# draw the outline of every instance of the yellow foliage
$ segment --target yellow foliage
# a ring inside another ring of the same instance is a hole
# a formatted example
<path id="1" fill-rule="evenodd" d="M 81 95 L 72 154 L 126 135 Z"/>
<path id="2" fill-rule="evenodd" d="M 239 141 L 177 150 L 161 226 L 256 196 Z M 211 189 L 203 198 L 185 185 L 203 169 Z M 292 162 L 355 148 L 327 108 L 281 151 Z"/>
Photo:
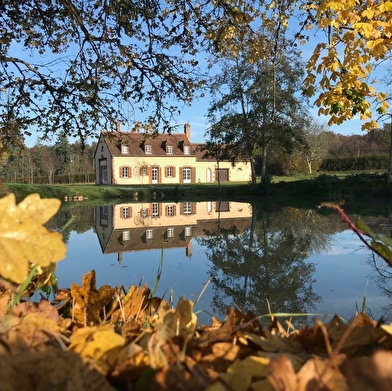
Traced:
<path id="1" fill-rule="evenodd" d="M 392 9 L 392 2 L 390 1 L 385 1 L 384 3 L 380 4 L 379 9 L 380 12 L 383 13 L 389 11 L 391 11 Z"/>
<path id="2" fill-rule="evenodd" d="M 325 29 L 328 45 L 317 45 L 308 63 L 308 75 L 316 71 L 321 78 L 320 85 L 321 91 L 315 102 L 319 107 L 324 107 L 319 111 L 330 114 L 329 124 L 340 124 L 358 114 L 363 119 L 368 119 L 372 115 L 370 108 L 373 103 L 384 101 L 374 87 L 369 85 L 370 76 L 374 69 L 376 61 L 383 60 L 391 48 L 392 44 L 392 1 L 377 2 L 369 0 L 361 2 L 354 0 L 347 0 L 343 2 L 339 0 L 320 0 L 317 10 L 309 4 L 304 9 L 312 13 L 319 29 Z M 310 88 L 314 81 L 308 77 L 304 83 L 308 93 L 316 93 L 315 89 Z M 355 99 L 347 99 L 343 93 L 348 90 L 355 91 Z M 380 102 L 377 108 L 378 112 L 386 109 Z M 366 128 L 374 124 L 370 123 Z M 342 101 L 341 106 L 337 103 Z"/>
<path id="3" fill-rule="evenodd" d="M 10 194 L 0 200 L 0 273 L 4 278 L 9 279 L 16 283 L 20 284 L 27 278 L 29 270 L 29 261 L 35 264 L 45 267 L 64 258 L 66 253 L 66 248 L 59 233 L 50 231 L 43 226 L 57 211 L 60 205 L 60 201 L 56 199 L 41 199 L 38 194 L 32 194 L 27 197 L 16 206 L 15 194 Z"/>

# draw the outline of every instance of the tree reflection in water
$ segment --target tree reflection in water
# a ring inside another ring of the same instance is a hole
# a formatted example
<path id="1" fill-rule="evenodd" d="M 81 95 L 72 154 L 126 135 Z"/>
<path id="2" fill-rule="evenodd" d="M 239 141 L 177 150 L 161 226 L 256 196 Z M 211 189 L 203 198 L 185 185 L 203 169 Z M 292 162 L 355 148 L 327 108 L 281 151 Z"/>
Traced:
<path id="1" fill-rule="evenodd" d="M 216 232 L 205 232 L 210 237 L 199 239 L 199 243 L 207 247 L 206 254 L 212 265 L 209 271 L 214 289 L 213 308 L 223 316 L 226 312 L 228 305 L 234 306 L 244 312 L 251 312 L 257 315 L 268 314 L 268 300 L 273 312 L 306 313 L 311 311 L 322 298 L 313 291 L 315 264 L 305 261 L 310 255 L 327 248 L 329 244 L 330 233 L 326 233 L 323 217 L 313 210 L 302 210 L 294 208 L 286 208 L 278 212 L 256 211 L 254 206 L 252 223 L 251 228 L 240 234 L 234 225 L 229 229 L 217 228 Z"/>

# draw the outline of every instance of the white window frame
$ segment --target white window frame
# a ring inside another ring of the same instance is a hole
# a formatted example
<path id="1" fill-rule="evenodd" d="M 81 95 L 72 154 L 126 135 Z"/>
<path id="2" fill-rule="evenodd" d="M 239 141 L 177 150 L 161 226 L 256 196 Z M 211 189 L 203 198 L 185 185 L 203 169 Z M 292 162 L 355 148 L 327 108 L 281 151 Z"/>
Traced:
<path id="1" fill-rule="evenodd" d="M 122 234 L 122 240 L 125 241 L 129 241 L 130 239 L 130 231 L 123 231 Z"/>
<path id="2" fill-rule="evenodd" d="M 174 216 L 174 206 L 172 205 L 168 205 L 167 208 L 167 216 Z"/>
<path id="3" fill-rule="evenodd" d="M 191 167 L 184 167 L 183 170 L 183 182 L 186 183 L 191 183 L 192 177 L 192 171 Z"/>
<path id="4" fill-rule="evenodd" d="M 145 153 L 148 154 L 152 154 L 152 146 L 150 144 L 146 144 L 148 145 L 145 145 Z"/>
<path id="5" fill-rule="evenodd" d="M 122 169 L 122 178 L 127 178 L 131 177 L 129 175 L 129 167 L 127 166 L 123 166 Z"/>
<path id="6" fill-rule="evenodd" d="M 183 205 L 183 213 L 184 215 L 188 215 L 192 214 L 192 203 L 190 202 L 184 202 Z"/>
<path id="7" fill-rule="evenodd" d="M 190 146 L 186 145 L 184 147 L 184 154 L 186 155 L 190 155 Z"/>
<path id="8" fill-rule="evenodd" d="M 146 239 L 153 239 L 153 231 L 152 229 L 148 229 L 147 231 L 146 229 Z"/>
<path id="9" fill-rule="evenodd" d="M 174 167 L 171 166 L 167 167 L 167 177 L 173 178 L 173 168 Z"/>
<path id="10" fill-rule="evenodd" d="M 155 217 L 159 217 L 159 204 L 157 203 L 152 203 L 152 216 Z"/>
<path id="11" fill-rule="evenodd" d="M 192 228 L 190 227 L 185 227 L 184 232 L 185 236 L 191 236 L 192 234 Z"/>
<path id="12" fill-rule="evenodd" d="M 167 235 L 168 239 L 170 237 L 174 237 L 174 228 L 167 228 Z"/>
<path id="13" fill-rule="evenodd" d="M 129 154 L 129 149 L 128 145 L 124 144 L 122 144 L 121 147 L 121 153 L 124 154 Z"/>
<path id="14" fill-rule="evenodd" d="M 166 152 L 168 155 L 172 155 L 173 153 L 173 146 L 166 146 Z"/>
<path id="15" fill-rule="evenodd" d="M 122 218 L 124 218 L 125 219 L 130 217 L 130 208 L 128 207 L 123 207 L 122 210 Z"/>

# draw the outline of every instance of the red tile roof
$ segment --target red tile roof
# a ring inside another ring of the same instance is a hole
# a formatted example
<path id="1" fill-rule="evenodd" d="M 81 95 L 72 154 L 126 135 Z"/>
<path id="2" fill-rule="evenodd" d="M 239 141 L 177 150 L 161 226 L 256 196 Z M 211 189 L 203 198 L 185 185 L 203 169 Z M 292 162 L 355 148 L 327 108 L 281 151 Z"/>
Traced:
<path id="1" fill-rule="evenodd" d="M 128 147 L 128 155 L 135 156 L 168 156 L 166 152 L 166 146 L 172 146 L 172 152 L 169 156 L 184 156 L 184 146 L 190 146 L 190 156 L 195 156 L 197 160 L 201 160 L 205 154 L 203 150 L 203 144 L 191 143 L 185 133 L 166 133 L 160 134 L 132 132 L 116 132 L 103 132 L 103 136 L 105 139 L 110 152 L 114 156 L 125 155 L 121 153 L 121 145 L 126 144 Z M 151 145 L 151 154 L 145 154 L 145 145 Z"/>

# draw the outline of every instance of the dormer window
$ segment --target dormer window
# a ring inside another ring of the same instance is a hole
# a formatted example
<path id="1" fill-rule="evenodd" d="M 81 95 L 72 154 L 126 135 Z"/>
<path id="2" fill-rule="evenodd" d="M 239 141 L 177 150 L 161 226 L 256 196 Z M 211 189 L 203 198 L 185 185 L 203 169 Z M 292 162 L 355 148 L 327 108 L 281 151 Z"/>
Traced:
<path id="1" fill-rule="evenodd" d="M 173 155 L 173 146 L 171 146 L 167 145 L 166 148 L 166 153 L 171 155 L 172 153 Z"/>
<path id="2" fill-rule="evenodd" d="M 124 144 L 122 144 L 121 147 L 121 153 L 123 154 L 127 154 L 129 153 L 129 149 L 128 145 Z"/>
<path id="3" fill-rule="evenodd" d="M 184 146 L 184 153 L 185 155 L 189 155 L 190 153 L 190 146 Z"/>
<path id="4" fill-rule="evenodd" d="M 146 145 L 145 146 L 145 153 L 147 154 L 151 154 L 152 152 L 152 146 L 148 144 Z"/>

